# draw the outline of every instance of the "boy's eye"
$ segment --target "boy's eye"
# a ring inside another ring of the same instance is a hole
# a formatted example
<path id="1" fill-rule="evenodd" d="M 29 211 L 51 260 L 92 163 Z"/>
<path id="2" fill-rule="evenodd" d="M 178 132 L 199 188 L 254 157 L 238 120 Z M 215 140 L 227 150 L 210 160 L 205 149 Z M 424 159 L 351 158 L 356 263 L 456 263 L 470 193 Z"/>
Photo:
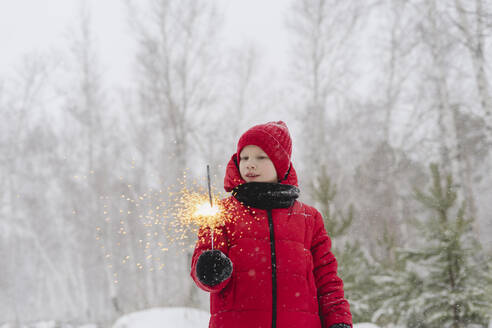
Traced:
<path id="1" fill-rule="evenodd" d="M 268 157 L 264 156 L 258 156 L 258 159 L 265 159 Z"/>
<path id="2" fill-rule="evenodd" d="M 246 156 L 242 157 L 240 157 L 240 160 L 248 160 L 248 157 Z"/>

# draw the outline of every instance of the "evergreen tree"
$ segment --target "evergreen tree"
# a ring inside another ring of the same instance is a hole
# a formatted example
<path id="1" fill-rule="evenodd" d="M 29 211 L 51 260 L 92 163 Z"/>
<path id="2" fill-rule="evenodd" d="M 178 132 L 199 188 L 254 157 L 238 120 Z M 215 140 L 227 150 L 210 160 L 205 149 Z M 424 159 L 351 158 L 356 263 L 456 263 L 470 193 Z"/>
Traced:
<path id="1" fill-rule="evenodd" d="M 377 281 L 381 286 L 379 294 L 380 299 L 379 310 L 375 312 L 373 319 L 381 324 L 391 321 L 395 323 L 404 324 L 408 327 L 422 327 L 435 328 L 442 327 L 463 328 L 473 324 L 485 327 L 490 315 L 492 300 L 490 292 L 492 281 L 490 268 L 479 243 L 472 234 L 473 218 L 465 218 L 465 204 L 463 203 L 457 208 L 457 191 L 450 175 L 442 179 L 437 165 L 432 164 L 430 168 L 432 176 L 432 184 L 427 194 L 415 187 L 415 198 L 433 214 L 426 220 L 414 220 L 423 246 L 416 249 L 407 248 L 399 251 L 399 266 L 389 272 L 378 276 Z"/>
<path id="2" fill-rule="evenodd" d="M 344 235 L 347 230 L 351 225 L 353 220 L 353 206 L 350 204 L 348 212 L 345 216 L 341 211 L 333 211 L 333 205 L 337 192 L 337 187 L 335 183 L 334 185 L 323 166 L 318 177 L 317 177 L 316 182 L 311 187 L 314 200 L 319 204 L 321 213 L 323 217 L 325 228 L 330 237 L 335 238 Z"/>
<path id="3" fill-rule="evenodd" d="M 340 247 L 335 240 L 332 250 L 337 258 L 339 269 L 339 275 L 343 279 L 345 295 L 350 304 L 354 322 L 360 322 L 369 321 L 374 308 L 371 304 L 370 297 L 375 286 L 371 278 L 373 269 L 359 242 L 354 238 L 350 238 Z M 354 208 L 351 204 L 346 214 L 339 210 L 335 210 L 334 206 L 334 202 L 337 192 L 337 186 L 332 183 L 331 179 L 323 168 L 320 174 L 316 179 L 316 183 L 311 186 L 312 194 L 323 216 L 325 227 L 331 239 L 334 240 L 346 235 L 353 222 L 354 214 Z"/>

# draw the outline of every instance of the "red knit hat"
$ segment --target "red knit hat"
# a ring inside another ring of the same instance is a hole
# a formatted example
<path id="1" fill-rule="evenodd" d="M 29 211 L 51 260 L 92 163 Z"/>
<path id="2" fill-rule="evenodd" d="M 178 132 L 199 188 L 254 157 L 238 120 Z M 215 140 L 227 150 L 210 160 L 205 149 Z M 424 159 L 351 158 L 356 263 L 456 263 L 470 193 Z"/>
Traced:
<path id="1" fill-rule="evenodd" d="M 261 148 L 269 157 L 275 166 L 278 178 L 281 180 L 285 177 L 290 165 L 292 150 L 292 141 L 286 124 L 282 121 L 278 121 L 276 122 L 271 122 L 254 126 L 245 132 L 239 139 L 237 149 L 237 164 L 240 160 L 240 154 L 243 148 L 248 145 L 255 145 Z"/>

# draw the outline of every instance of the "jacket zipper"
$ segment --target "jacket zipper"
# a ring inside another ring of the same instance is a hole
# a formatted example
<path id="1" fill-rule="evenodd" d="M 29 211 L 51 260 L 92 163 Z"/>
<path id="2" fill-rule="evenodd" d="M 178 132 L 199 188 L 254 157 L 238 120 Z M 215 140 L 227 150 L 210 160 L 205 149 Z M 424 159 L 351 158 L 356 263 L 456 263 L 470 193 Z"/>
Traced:
<path id="1" fill-rule="evenodd" d="M 273 223 L 272 210 L 267 210 L 269 224 L 270 236 L 271 255 L 272 271 L 272 328 L 276 328 L 277 305 L 277 294 L 276 271 L 276 261 L 275 244 L 274 227 Z"/>

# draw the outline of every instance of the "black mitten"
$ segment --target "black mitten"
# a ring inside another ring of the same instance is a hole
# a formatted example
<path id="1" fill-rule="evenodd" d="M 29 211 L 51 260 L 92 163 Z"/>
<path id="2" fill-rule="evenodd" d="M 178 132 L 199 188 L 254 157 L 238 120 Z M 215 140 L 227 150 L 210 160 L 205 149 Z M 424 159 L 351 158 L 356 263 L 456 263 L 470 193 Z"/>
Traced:
<path id="1" fill-rule="evenodd" d="M 336 324 L 334 325 L 333 325 L 329 328 L 351 328 L 351 326 L 347 324 Z"/>
<path id="2" fill-rule="evenodd" d="M 231 276 L 233 268 L 231 260 L 222 252 L 219 250 L 207 250 L 200 255 L 197 261 L 196 266 L 196 271 L 197 277 L 201 283 L 209 286 L 213 286 L 217 285 L 225 280 Z"/>

